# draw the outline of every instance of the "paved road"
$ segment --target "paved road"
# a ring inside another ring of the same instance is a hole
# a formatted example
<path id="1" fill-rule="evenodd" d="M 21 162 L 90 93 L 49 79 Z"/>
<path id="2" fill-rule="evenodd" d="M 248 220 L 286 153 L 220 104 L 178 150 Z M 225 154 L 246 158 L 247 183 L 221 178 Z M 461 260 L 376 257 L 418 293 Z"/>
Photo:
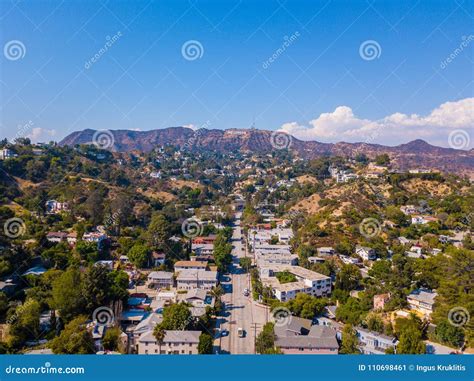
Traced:
<path id="1" fill-rule="evenodd" d="M 246 256 L 245 248 L 242 242 L 242 230 L 240 224 L 241 213 L 236 215 L 232 240 L 233 250 L 232 249 L 233 263 L 226 281 L 222 282 L 226 292 L 222 299 L 225 304 L 224 316 L 219 328 L 229 330 L 229 335 L 219 339 L 220 349 L 220 353 L 245 354 L 254 354 L 255 329 L 254 324 L 257 324 L 257 334 L 262 328 L 266 320 L 266 309 L 254 303 L 251 296 L 245 297 L 244 292 L 245 287 L 250 289 L 250 279 L 249 274 L 244 273 L 239 264 L 239 259 Z M 237 331 L 239 327 L 244 329 L 245 333 L 245 337 L 239 339 Z"/>

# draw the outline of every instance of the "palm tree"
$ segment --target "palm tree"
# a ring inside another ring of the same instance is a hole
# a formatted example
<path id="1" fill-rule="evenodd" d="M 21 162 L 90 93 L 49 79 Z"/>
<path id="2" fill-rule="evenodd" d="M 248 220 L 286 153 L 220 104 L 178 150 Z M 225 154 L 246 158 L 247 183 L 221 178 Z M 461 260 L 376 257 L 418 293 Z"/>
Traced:
<path id="1" fill-rule="evenodd" d="M 153 333 L 158 343 L 159 347 L 159 354 L 161 354 L 161 345 L 163 344 L 166 333 L 164 329 L 159 325 L 159 324 L 155 326 L 154 331 Z"/>

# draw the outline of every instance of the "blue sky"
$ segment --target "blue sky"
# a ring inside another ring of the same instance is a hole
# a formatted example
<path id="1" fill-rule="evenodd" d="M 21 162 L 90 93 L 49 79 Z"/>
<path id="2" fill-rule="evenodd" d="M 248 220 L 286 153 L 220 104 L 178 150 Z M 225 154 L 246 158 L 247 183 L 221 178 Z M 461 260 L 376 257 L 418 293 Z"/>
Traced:
<path id="1" fill-rule="evenodd" d="M 473 3 L 468 1 L 216 1 L 15 1 L 0 1 L 0 40 L 4 54 L 0 57 L 1 137 L 11 138 L 25 134 L 36 140 L 59 140 L 72 131 L 86 129 L 151 129 L 182 125 L 213 128 L 248 128 L 254 123 L 257 128 L 274 130 L 282 128 L 302 138 L 324 141 L 365 141 L 394 145 L 419 137 L 435 144 L 449 146 L 448 136 L 454 129 L 464 131 L 468 138 L 467 149 L 472 146 L 474 55 Z M 195 44 L 198 56 L 186 56 L 182 48 L 185 43 Z M 365 55 L 361 49 L 364 44 L 374 47 L 376 56 Z M 20 52 L 19 58 L 14 53 L 15 42 Z"/>

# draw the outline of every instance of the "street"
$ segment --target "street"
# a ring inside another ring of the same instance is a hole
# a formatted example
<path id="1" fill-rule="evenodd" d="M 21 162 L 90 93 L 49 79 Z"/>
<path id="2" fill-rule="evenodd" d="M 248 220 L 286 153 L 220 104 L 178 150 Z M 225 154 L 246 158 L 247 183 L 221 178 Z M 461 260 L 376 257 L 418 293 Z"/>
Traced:
<path id="1" fill-rule="evenodd" d="M 220 353 L 243 354 L 253 354 L 255 351 L 255 331 L 258 335 L 267 319 L 265 307 L 256 304 L 252 299 L 252 295 L 244 296 L 245 287 L 251 290 L 250 281 L 250 275 L 244 272 L 239 263 L 239 259 L 246 256 L 246 248 L 242 241 L 242 230 L 240 224 L 241 213 L 237 213 L 233 228 L 234 228 L 232 240 L 233 250 L 232 249 L 233 262 L 228 275 L 223 276 L 231 279 L 226 279 L 222 282 L 225 292 L 222 299 L 225 304 L 225 308 L 223 314 L 218 321 L 218 325 L 221 330 L 226 329 L 230 334 L 218 339 L 220 348 Z M 245 336 L 241 339 L 238 335 L 238 328 L 242 328 L 245 332 Z"/>

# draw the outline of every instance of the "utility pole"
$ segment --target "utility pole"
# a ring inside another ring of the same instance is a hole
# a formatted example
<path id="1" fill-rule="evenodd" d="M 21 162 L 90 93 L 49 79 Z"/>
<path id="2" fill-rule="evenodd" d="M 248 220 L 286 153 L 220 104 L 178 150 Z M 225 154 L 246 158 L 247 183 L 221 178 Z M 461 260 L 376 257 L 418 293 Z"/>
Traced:
<path id="1" fill-rule="evenodd" d="M 258 327 L 261 325 L 257 323 L 252 323 L 251 325 L 251 329 L 252 327 L 254 331 L 254 354 L 256 354 L 256 347 L 257 331 L 257 327 Z"/>

